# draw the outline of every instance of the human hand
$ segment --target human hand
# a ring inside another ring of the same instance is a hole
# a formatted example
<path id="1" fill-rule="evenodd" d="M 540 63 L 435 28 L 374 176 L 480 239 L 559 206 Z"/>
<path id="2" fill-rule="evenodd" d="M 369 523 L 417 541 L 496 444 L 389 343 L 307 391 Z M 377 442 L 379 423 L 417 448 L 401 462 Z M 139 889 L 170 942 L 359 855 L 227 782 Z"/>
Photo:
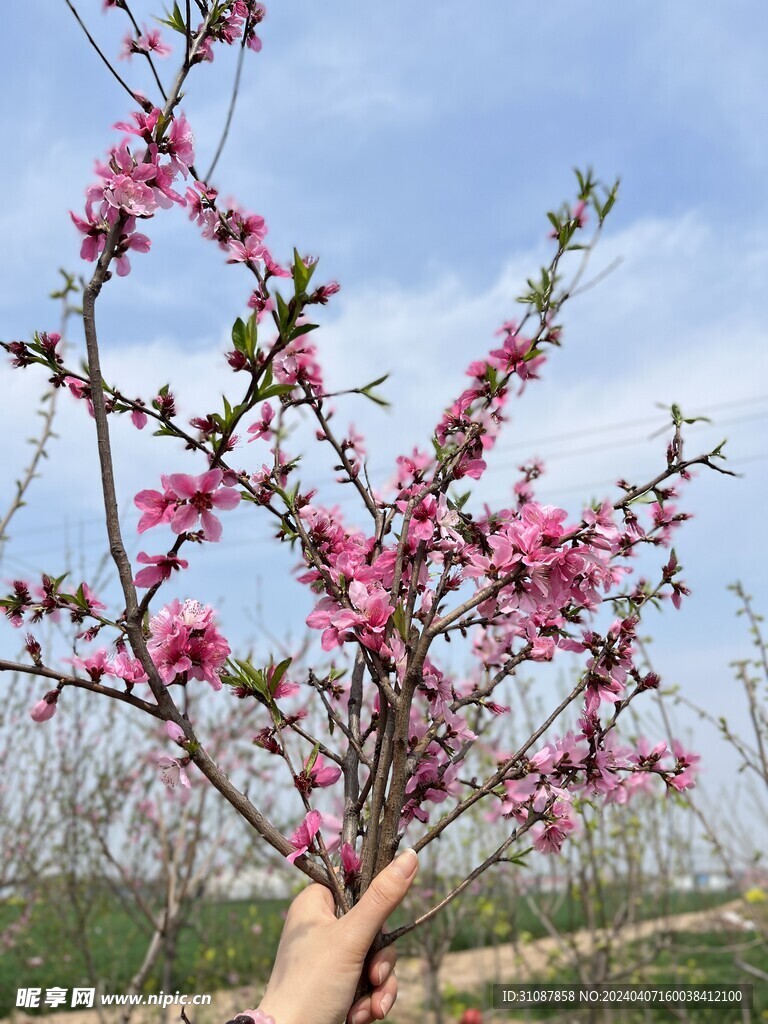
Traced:
<path id="1" fill-rule="evenodd" d="M 291 904 L 282 933 L 276 958 L 266 992 L 259 1008 L 262 1013 L 274 1017 L 276 1024 L 336 1024 L 345 1019 L 350 1024 L 367 1024 L 385 1018 L 397 997 L 397 980 L 394 974 L 396 954 L 393 944 L 377 952 L 368 963 L 368 976 L 375 989 L 350 1007 L 371 945 L 389 915 L 400 903 L 414 879 L 419 860 L 414 850 L 406 850 L 375 878 L 356 906 L 341 918 L 336 918 L 332 894 L 324 885 L 313 884 L 304 889 Z"/>

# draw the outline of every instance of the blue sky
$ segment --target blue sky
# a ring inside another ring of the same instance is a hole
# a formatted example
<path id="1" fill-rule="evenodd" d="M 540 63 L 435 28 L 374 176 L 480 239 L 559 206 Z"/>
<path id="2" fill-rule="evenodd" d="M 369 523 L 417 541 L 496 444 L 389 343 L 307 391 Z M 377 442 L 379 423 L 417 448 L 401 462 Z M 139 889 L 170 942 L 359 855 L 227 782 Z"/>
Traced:
<path id="1" fill-rule="evenodd" d="M 374 470 L 385 477 L 396 453 L 423 442 L 470 360 L 485 351 L 496 325 L 514 312 L 514 295 L 545 257 L 546 211 L 572 192 L 572 166 L 592 164 L 603 178 L 622 177 L 621 198 L 593 264 L 596 272 L 620 258 L 619 269 L 573 304 L 566 316 L 566 347 L 552 358 L 542 384 L 529 390 L 493 460 L 482 495 L 504 501 L 519 458 L 538 453 L 550 464 L 540 495 L 573 511 L 623 474 L 640 480 L 660 466 L 664 442 L 647 438 L 663 422 L 655 403 L 676 401 L 719 422 L 692 431 L 691 446 L 709 447 L 727 435 L 739 481 L 707 474 L 694 481 L 682 503 L 697 514 L 677 544 L 694 596 L 681 611 L 652 621 L 657 663 L 665 677 L 716 713 L 742 717 L 727 663 L 747 648 L 725 585 L 740 576 L 767 610 L 764 515 L 768 409 L 763 291 L 768 265 L 765 187 L 768 12 L 757 0 L 715 4 L 508 3 L 416 5 L 286 0 L 269 8 L 261 55 L 248 55 L 233 133 L 213 181 L 268 219 L 272 250 L 287 257 L 293 245 L 322 257 L 318 276 L 340 280 L 343 292 L 322 314 L 321 348 L 329 381 L 353 386 L 392 370 L 390 414 L 353 404 L 339 413 L 365 427 Z M 128 99 L 100 66 L 63 2 L 52 3 L 35 32 L 18 5 L 6 14 L 0 126 L 8 147 L 0 225 L 0 336 L 6 339 L 56 325 L 57 311 L 46 299 L 60 265 L 76 269 L 79 243 L 66 212 L 80 209 L 94 161 L 115 138 L 109 127 L 128 113 Z M 100 314 L 106 376 L 144 394 L 171 378 L 189 415 L 209 410 L 231 380 L 218 353 L 249 292 L 246 277 L 201 240 L 182 212 L 173 211 L 151 223 L 153 253 L 135 258 L 131 278 L 106 288 Z M 7 551 L 5 574 L 55 568 L 62 537 L 92 563 L 103 550 L 91 425 L 63 394 L 58 439 Z M 241 509 L 225 522 L 225 534 L 238 542 L 199 552 L 183 590 L 211 596 L 233 640 L 300 634 L 307 594 L 274 582 L 291 559 L 269 544 L 269 526 Z M 164 471 L 195 468 L 180 452 L 141 435 L 124 422 L 114 425 L 131 551 L 161 549 L 159 537 L 135 539 L 130 497 Z M 216 145 L 234 72 L 233 53 L 219 53 L 213 66 L 196 70 L 183 105 L 196 133 L 203 167 Z M 6 420 L 20 440 L 35 430 L 30 404 L 42 380 L 1 368 Z M 84 0 L 78 7 L 108 52 L 115 54 L 125 28 L 120 12 L 101 15 L 101 0 Z M 689 723 L 706 749 L 711 790 L 722 757 L 730 777 L 734 763 L 703 727 Z M 150 89 L 142 66 L 120 64 L 137 88 Z M 4 458 L 10 483 L 24 461 L 17 445 Z M 135 10 L 147 21 L 156 7 L 137 0 Z"/>

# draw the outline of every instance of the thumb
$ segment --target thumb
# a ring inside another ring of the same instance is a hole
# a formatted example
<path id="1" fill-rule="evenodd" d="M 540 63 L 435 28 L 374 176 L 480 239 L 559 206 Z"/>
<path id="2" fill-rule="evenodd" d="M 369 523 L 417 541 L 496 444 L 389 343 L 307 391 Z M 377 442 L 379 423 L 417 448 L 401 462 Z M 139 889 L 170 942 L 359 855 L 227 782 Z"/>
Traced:
<path id="1" fill-rule="evenodd" d="M 377 875 L 359 901 L 342 919 L 361 955 L 365 956 L 375 937 L 382 928 L 387 918 L 401 902 L 408 890 L 416 874 L 418 867 L 418 856 L 413 849 L 407 848 L 386 868 Z"/>

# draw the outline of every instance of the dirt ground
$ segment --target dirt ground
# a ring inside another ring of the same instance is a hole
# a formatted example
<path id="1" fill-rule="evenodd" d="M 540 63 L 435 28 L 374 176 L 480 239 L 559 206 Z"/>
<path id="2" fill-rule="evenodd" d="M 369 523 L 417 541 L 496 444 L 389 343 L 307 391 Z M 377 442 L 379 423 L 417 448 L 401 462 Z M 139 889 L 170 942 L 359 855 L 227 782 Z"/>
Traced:
<path id="1" fill-rule="evenodd" d="M 441 979 L 457 991 L 481 991 L 484 985 L 496 981 L 523 981 L 543 974 L 563 940 L 554 937 L 535 940 L 518 949 L 508 944 L 448 954 L 441 969 Z M 705 931 L 738 929 L 744 910 L 739 900 L 716 908 L 641 922 L 623 932 L 625 941 L 632 942 L 660 931 Z M 403 957 L 397 962 L 400 995 L 389 1019 L 393 1024 L 424 1024 L 422 967 L 418 958 Z M 212 1006 L 189 1010 L 193 1024 L 222 1024 L 245 1008 L 258 1005 L 259 991 L 250 986 L 213 993 Z M 96 1011 L 89 1010 L 34 1016 L 19 1012 L 4 1020 L 0 1024 L 29 1024 L 44 1019 L 50 1024 L 102 1024 Z M 570 947 L 586 953 L 592 941 L 589 931 L 583 930 L 568 936 Z M 156 1024 L 157 1018 L 138 1008 L 131 1019 L 131 1024 Z M 103 1024 L 115 1024 L 120 1012 L 113 1010 L 103 1015 Z M 175 1024 L 178 1019 L 176 1008 L 169 1008 L 168 1024 Z M 505 1024 L 516 1024 L 505 1012 Z"/>

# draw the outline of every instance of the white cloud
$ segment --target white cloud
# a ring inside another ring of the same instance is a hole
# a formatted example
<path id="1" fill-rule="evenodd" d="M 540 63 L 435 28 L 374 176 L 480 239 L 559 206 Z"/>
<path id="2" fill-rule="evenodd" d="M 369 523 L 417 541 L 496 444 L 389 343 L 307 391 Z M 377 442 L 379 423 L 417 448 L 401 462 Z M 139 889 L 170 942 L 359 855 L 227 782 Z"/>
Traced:
<path id="1" fill-rule="evenodd" d="M 738 251 L 705 223 L 687 216 L 677 221 L 643 221 L 606 240 L 594 257 L 594 273 L 620 255 L 624 262 L 610 277 L 573 303 L 565 315 L 565 348 L 552 353 L 541 382 L 530 386 L 522 400 L 511 402 L 512 423 L 493 456 L 493 490 L 497 494 L 505 468 L 527 454 L 557 454 L 651 433 L 641 426 L 568 443 L 568 434 L 657 414 L 656 403 L 678 401 L 690 412 L 761 393 L 766 354 L 757 300 L 739 286 L 746 276 L 755 280 L 765 275 L 768 251 L 757 239 L 745 239 Z M 333 389 L 365 384 L 387 370 L 392 377 L 381 389 L 392 399 L 393 409 L 385 413 L 356 395 L 337 402 L 340 430 L 352 419 L 369 434 L 372 467 L 385 475 L 395 455 L 418 444 L 424 447 L 443 408 L 464 386 L 463 368 L 492 345 L 494 327 L 517 310 L 513 299 L 525 277 L 536 268 L 544 252 L 514 256 L 485 290 L 468 294 L 459 275 L 448 275 L 423 291 L 384 283 L 340 294 L 317 335 L 328 384 Z M 222 391 L 240 384 L 209 341 L 163 337 L 147 344 L 111 345 L 103 355 L 105 375 L 130 393 L 150 397 L 148 389 L 170 380 L 184 417 L 217 409 Z M 127 495 L 155 478 L 169 461 L 184 462 L 175 443 L 137 433 L 123 417 L 114 426 L 116 454 L 121 464 L 121 485 Z M 551 466 L 563 488 L 624 469 L 628 473 L 659 455 L 659 441 L 647 448 L 608 449 L 579 458 L 554 458 Z M 59 451 L 38 488 L 68 489 L 76 452 L 88 452 L 92 425 L 68 394 L 62 395 Z M 12 388 L 7 388 L 8 411 L 25 435 L 33 429 L 32 404 L 42 377 L 31 370 L 14 373 Z M 79 461 L 76 506 L 89 514 L 100 502 L 86 462 Z M 524 440 L 553 436 L 565 438 L 558 447 L 550 443 L 525 451 Z M 748 432 L 759 435 L 759 423 Z"/>
<path id="2" fill-rule="evenodd" d="M 767 376 L 759 297 L 742 283 L 764 279 L 768 249 L 761 238 L 733 238 L 692 216 L 676 220 L 639 222 L 607 239 L 595 258 L 594 273 L 622 255 L 621 268 L 570 307 L 564 349 L 554 352 L 543 376 L 513 408 L 514 420 L 493 458 L 481 494 L 500 502 L 506 500 L 518 457 L 529 454 L 524 441 L 556 435 L 562 440 L 539 445 L 539 455 L 555 455 L 541 493 L 574 507 L 592 494 L 587 484 L 650 472 L 662 464 L 662 442 L 618 444 L 646 436 L 647 427 L 604 427 L 654 414 L 656 401 L 679 400 L 690 412 L 764 393 Z M 539 252 L 516 255 L 484 290 L 468 293 L 459 274 L 446 276 L 425 290 L 382 283 L 342 294 L 326 314 L 331 324 L 317 334 L 330 387 L 363 384 L 387 369 L 394 374 L 385 389 L 396 404 L 385 414 L 359 397 L 338 400 L 340 426 L 353 419 L 367 432 L 373 464 L 383 479 L 396 453 L 426 442 L 443 407 L 463 386 L 462 367 L 488 349 L 496 325 L 516 310 L 513 300 L 522 280 L 542 259 Z M 722 708 L 729 661 L 741 644 L 725 584 L 737 576 L 760 587 L 756 568 L 768 557 L 768 543 L 762 521 L 764 486 L 756 462 L 744 480 L 730 481 L 706 473 L 692 485 L 683 502 L 698 515 L 679 535 L 686 578 L 697 596 L 678 614 L 653 621 L 658 665 L 713 710 Z M 62 545 L 66 522 L 71 545 L 93 553 L 105 550 L 93 425 L 83 406 L 62 392 L 57 442 L 18 522 L 3 574 L 51 565 Z M 225 613 L 232 638 L 252 635 L 255 620 L 283 633 L 299 627 L 309 595 L 277 584 L 292 559 L 269 543 L 270 526 L 249 507 L 227 515 L 224 543 L 197 554 L 182 584 L 190 592 L 208 595 Z M 104 374 L 132 396 L 170 379 L 184 417 L 216 408 L 221 391 L 237 382 L 208 341 L 164 337 L 148 343 L 106 347 Z M 124 416 L 112 423 L 121 505 L 128 511 L 126 533 L 132 554 L 138 550 L 131 496 L 141 488 L 155 485 L 161 472 L 201 468 L 176 442 L 137 432 Z M 21 438 L 33 433 L 40 374 L 3 368 L 4 414 Z M 737 456 L 768 451 L 765 418 L 728 423 Z M 721 410 L 721 420 L 765 411 L 766 401 Z M 702 427 L 691 447 L 719 440 L 718 432 Z M 16 474 L 24 459 L 20 448 L 14 448 L 5 462 Z M 355 502 L 350 489 L 338 489 L 344 511 Z M 253 444 L 241 456 L 256 466 L 261 454 Z M 606 431 L 582 438 L 568 435 L 602 425 Z M 149 550 L 160 550 L 161 541 L 142 537 Z M 569 457 L 565 453 L 593 446 L 598 450 Z"/>

